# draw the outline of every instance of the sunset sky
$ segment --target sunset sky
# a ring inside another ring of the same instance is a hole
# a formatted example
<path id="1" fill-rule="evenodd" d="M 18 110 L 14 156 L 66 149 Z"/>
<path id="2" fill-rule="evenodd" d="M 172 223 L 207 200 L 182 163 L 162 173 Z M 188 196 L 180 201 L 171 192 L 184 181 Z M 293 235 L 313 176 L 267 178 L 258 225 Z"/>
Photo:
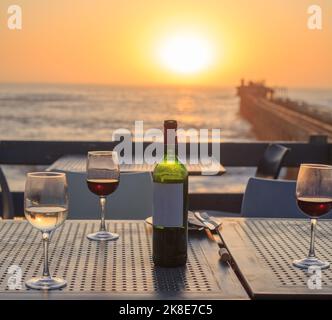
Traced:
<path id="1" fill-rule="evenodd" d="M 53 1 L 37 0 L 0 0 L 0 82 L 97 83 L 127 85 L 151 85 L 186 84 L 224 86 L 234 86 L 242 78 L 257 80 L 266 79 L 270 85 L 313 87 L 332 87 L 332 2 L 328 0 L 204 0 L 170 0 L 166 1 L 146 0 L 60 0 Z M 7 7 L 12 4 L 21 4 L 23 12 L 23 28 L 20 32 L 7 30 Z M 312 3 L 321 5 L 323 10 L 323 31 L 312 31 L 307 29 L 307 8 Z"/>

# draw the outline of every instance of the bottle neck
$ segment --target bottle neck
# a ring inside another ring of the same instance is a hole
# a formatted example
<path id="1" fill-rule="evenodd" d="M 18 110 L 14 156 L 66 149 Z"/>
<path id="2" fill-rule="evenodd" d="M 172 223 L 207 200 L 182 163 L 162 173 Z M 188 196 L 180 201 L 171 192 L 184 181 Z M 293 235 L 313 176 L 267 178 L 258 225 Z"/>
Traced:
<path id="1" fill-rule="evenodd" d="M 165 160 L 170 161 L 175 161 L 177 160 L 178 146 L 176 131 L 175 129 L 166 129 L 165 127 L 164 132 L 164 156 Z"/>

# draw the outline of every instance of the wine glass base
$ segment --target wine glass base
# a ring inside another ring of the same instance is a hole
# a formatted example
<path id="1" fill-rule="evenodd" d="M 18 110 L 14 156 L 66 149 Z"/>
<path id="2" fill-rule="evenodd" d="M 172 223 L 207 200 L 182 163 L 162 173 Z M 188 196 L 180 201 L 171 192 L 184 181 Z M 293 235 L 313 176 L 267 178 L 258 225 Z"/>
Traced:
<path id="1" fill-rule="evenodd" d="M 66 286 L 67 285 L 66 281 L 60 278 L 50 277 L 39 277 L 37 278 L 33 278 L 27 281 L 26 281 L 25 285 L 29 288 L 31 289 L 42 290 L 51 290 L 60 289 Z"/>
<path id="2" fill-rule="evenodd" d="M 320 270 L 326 269 L 330 267 L 330 263 L 328 262 L 322 261 L 316 258 L 312 257 L 308 257 L 300 260 L 294 260 L 293 263 L 294 266 L 301 269 L 309 269 L 309 267 L 316 267 L 322 269 Z"/>
<path id="3" fill-rule="evenodd" d="M 98 231 L 98 232 L 90 234 L 87 235 L 87 238 L 91 240 L 98 241 L 113 241 L 118 239 L 119 237 L 119 235 L 115 233 L 111 233 L 106 231 Z"/>

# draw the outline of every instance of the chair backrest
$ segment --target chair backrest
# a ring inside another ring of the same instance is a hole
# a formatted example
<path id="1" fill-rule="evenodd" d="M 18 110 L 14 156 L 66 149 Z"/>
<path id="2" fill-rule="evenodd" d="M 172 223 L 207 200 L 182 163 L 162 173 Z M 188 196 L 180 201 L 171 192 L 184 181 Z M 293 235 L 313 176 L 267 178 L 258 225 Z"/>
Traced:
<path id="1" fill-rule="evenodd" d="M 273 180 L 257 178 L 250 178 L 247 185 L 242 203 L 241 214 L 244 217 L 278 218 L 306 218 L 303 212 L 301 212 L 296 203 L 296 181 L 277 180 Z M 330 213 L 322 218 L 331 218 L 332 214 Z"/>
<path id="2" fill-rule="evenodd" d="M 262 157 L 259 162 L 255 176 L 268 179 L 277 179 L 279 175 L 283 160 L 289 150 L 289 149 L 281 145 L 275 144 L 270 144 L 266 149 Z"/>
<path id="3" fill-rule="evenodd" d="M 152 209 L 153 189 L 151 175 L 150 173 L 121 173 L 119 186 L 115 192 L 108 197 L 106 208 L 106 219 L 144 219 L 152 215 Z M 90 192 L 86 184 L 86 174 L 82 173 L 66 172 L 68 182 L 69 202 L 69 212 L 68 219 L 100 219 L 100 207 L 98 197 Z"/>
<path id="4" fill-rule="evenodd" d="M 13 219 L 14 217 L 14 204 L 11 192 L 10 191 L 5 175 L 1 167 L 0 168 L 0 183 L 2 198 L 2 217 L 5 219 Z"/>

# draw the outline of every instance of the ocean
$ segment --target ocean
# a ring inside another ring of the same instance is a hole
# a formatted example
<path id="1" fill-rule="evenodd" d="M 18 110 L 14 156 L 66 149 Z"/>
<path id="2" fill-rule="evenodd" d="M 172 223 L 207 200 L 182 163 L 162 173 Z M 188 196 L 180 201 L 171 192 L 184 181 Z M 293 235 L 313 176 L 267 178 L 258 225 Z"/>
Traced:
<path id="1" fill-rule="evenodd" d="M 189 88 L 167 87 L 129 87 L 94 85 L 8 84 L 0 84 L 0 140 L 95 140 L 106 141 L 111 139 L 113 130 L 121 128 L 133 130 L 135 121 L 144 120 L 144 129 L 157 128 L 162 128 L 164 119 L 177 119 L 181 128 L 186 129 L 194 128 L 199 129 L 221 129 L 222 141 L 232 141 L 255 140 L 255 136 L 249 123 L 239 115 L 239 101 L 236 95 L 235 88 L 205 88 L 201 87 Z M 227 174 L 221 177 L 190 177 L 190 192 L 242 192 L 249 176 L 254 174 L 254 169 L 242 168 L 228 168 Z M 332 90 L 324 89 L 296 89 L 288 91 L 288 97 L 300 100 L 304 100 L 323 107 L 332 107 Z M 27 166 L 4 166 L 4 170 L 9 181 L 11 190 L 23 190 L 25 172 L 42 168 L 34 168 Z"/>

